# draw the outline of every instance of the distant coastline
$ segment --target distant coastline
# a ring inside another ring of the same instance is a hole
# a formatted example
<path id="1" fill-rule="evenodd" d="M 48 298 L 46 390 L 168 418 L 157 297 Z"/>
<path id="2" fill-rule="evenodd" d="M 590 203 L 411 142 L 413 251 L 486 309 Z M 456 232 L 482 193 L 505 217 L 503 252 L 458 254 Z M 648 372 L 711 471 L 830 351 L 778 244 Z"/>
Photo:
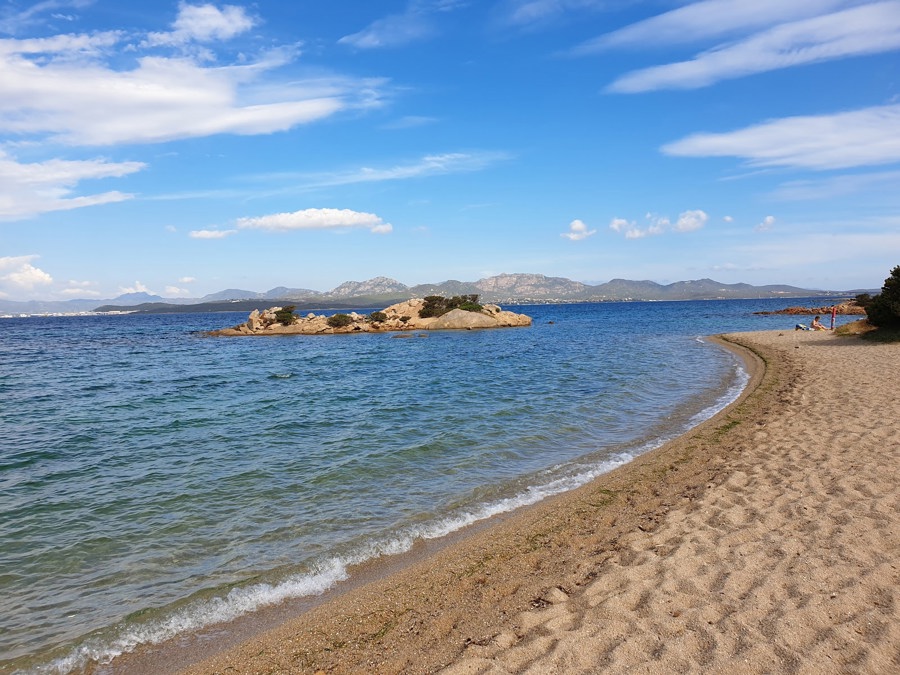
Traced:
<path id="1" fill-rule="evenodd" d="M 417 297 L 478 294 L 484 302 L 503 305 L 565 304 L 599 302 L 757 299 L 772 298 L 849 298 L 867 290 L 863 289 L 839 290 L 816 290 L 784 285 L 755 286 L 743 283 L 727 284 L 710 279 L 675 282 L 671 284 L 620 279 L 594 285 L 563 278 L 532 274 L 502 274 L 472 282 L 450 280 L 439 283 L 410 286 L 386 277 L 378 277 L 362 282 L 348 281 L 327 292 L 298 288 L 278 287 L 262 293 L 232 288 L 198 298 L 171 299 L 145 293 L 130 293 L 109 299 L 78 299 L 62 301 L 38 300 L 24 301 L 0 300 L 0 315 L 5 318 L 24 315 L 68 315 L 102 313 L 177 313 L 248 312 L 265 306 L 293 304 L 301 311 L 318 311 L 378 308 Z"/>

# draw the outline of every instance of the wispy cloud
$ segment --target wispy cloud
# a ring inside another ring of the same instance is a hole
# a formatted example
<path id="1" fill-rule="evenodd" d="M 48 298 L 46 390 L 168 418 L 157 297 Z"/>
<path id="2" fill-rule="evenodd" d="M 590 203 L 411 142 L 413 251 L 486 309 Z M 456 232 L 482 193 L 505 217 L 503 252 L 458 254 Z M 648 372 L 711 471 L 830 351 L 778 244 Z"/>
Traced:
<path id="1" fill-rule="evenodd" d="M 415 179 L 429 176 L 480 171 L 500 162 L 510 159 L 511 155 L 504 152 L 482 151 L 484 152 L 459 152 L 427 155 L 416 160 L 405 163 L 379 167 L 364 167 L 336 172 L 329 172 L 312 175 L 306 174 L 264 174 L 256 177 L 257 180 L 289 179 L 299 184 L 300 189 L 308 189 L 373 182 Z"/>
<path id="2" fill-rule="evenodd" d="M 900 221 L 894 219 L 893 225 L 884 232 L 870 231 L 861 231 L 849 233 L 835 232 L 825 238 L 821 233 L 823 229 L 834 229 L 820 223 L 809 223 L 806 228 L 810 232 L 782 238 L 758 237 L 752 244 L 741 246 L 738 250 L 747 265 L 757 268 L 771 270 L 788 269 L 798 264 L 798 251 L 802 251 L 804 259 L 817 261 L 817 265 L 854 265 L 860 260 L 869 261 L 872 284 L 880 284 L 880 280 L 891 266 L 896 264 L 896 251 L 900 250 Z"/>
<path id="3" fill-rule="evenodd" d="M 449 12 L 466 5 L 462 0 L 416 0 L 409 3 L 405 11 L 378 19 L 360 31 L 340 38 L 337 43 L 360 49 L 373 49 L 397 47 L 427 39 L 439 32 L 439 25 L 435 18 L 437 14 Z"/>
<path id="4" fill-rule="evenodd" d="M 233 63 L 213 67 L 204 64 L 213 57 L 209 46 L 246 30 L 254 21 L 239 8 L 181 5 L 171 33 L 151 34 L 135 47 L 122 30 L 84 35 L 60 35 L 28 40 L 0 39 L 0 131 L 28 138 L 49 138 L 69 145 L 107 145 L 129 143 L 149 143 L 226 133 L 246 135 L 267 134 L 320 120 L 345 110 L 370 108 L 381 104 L 380 81 L 332 76 L 278 83 L 271 80 L 275 71 L 294 62 L 300 54 L 298 45 L 289 45 L 252 55 L 240 54 Z M 136 66 L 126 70 L 114 67 L 115 58 L 133 47 Z M 191 56 L 185 45 L 204 45 L 201 51 Z M 163 56 L 166 46 L 175 53 Z"/>
<path id="5" fill-rule="evenodd" d="M 93 297 L 98 297 L 102 294 L 98 291 L 91 288 L 96 285 L 95 282 L 89 281 L 68 280 L 65 285 L 58 293 L 64 297 L 76 297 L 80 298 Z"/>
<path id="6" fill-rule="evenodd" d="M 262 216 L 241 218 L 237 220 L 237 227 L 243 229 L 259 229 L 271 231 L 314 230 L 336 229 L 341 230 L 362 228 L 367 229 L 376 234 L 385 234 L 392 231 L 392 225 L 385 222 L 375 214 L 355 211 L 349 209 L 313 208 L 287 213 L 281 213 Z"/>
<path id="7" fill-rule="evenodd" d="M 96 0 L 43 0 L 21 10 L 11 3 L 4 9 L 0 9 L 0 33 L 15 35 L 25 28 L 38 24 L 46 20 L 44 17 L 48 15 L 52 18 L 67 20 L 71 20 L 71 15 L 61 15 L 55 10 L 66 9 L 80 9 L 92 5 Z"/>
<path id="8" fill-rule="evenodd" d="M 425 126 L 432 124 L 438 121 L 436 117 L 420 116 L 415 116 L 409 115 L 385 124 L 381 126 L 382 129 L 391 130 L 400 130 Z"/>
<path id="9" fill-rule="evenodd" d="M 587 9 L 604 9 L 612 5 L 622 3 L 613 3 L 608 0 L 508 0 L 503 7 L 504 22 L 515 26 L 530 27 L 546 23 L 566 14 Z"/>
<path id="10" fill-rule="evenodd" d="M 788 2 L 781 0 L 704 0 L 686 5 L 589 40 L 571 50 L 573 55 L 584 55 L 617 48 L 651 49 L 667 46 L 704 41 L 770 27 L 774 24 L 816 16 L 829 11 L 859 4 L 863 0 L 795 0 Z"/>
<path id="11" fill-rule="evenodd" d="M 0 220 L 14 220 L 32 217 L 42 213 L 80 208 L 130 199 L 132 195 L 115 191 L 86 195 L 73 194 L 80 181 L 114 177 L 122 177 L 141 170 L 145 165 L 139 162 L 110 162 L 104 159 L 70 161 L 58 159 L 37 163 L 21 163 L 0 149 Z"/>
<path id="12" fill-rule="evenodd" d="M 874 107 L 831 115 L 790 117 L 774 120 L 727 133 L 699 133 L 663 146 L 661 151 L 668 155 L 691 157 L 740 157 L 752 166 L 769 167 L 786 167 L 822 170 L 878 165 L 900 161 L 900 104 Z"/>
<path id="13" fill-rule="evenodd" d="M 567 238 L 572 241 L 581 241 L 597 233 L 597 229 L 590 230 L 584 222 L 578 219 L 571 221 L 569 227 L 569 231 L 561 234 L 562 237 Z"/>
<path id="14" fill-rule="evenodd" d="M 787 201 L 805 201 L 831 199 L 872 191 L 887 190 L 892 194 L 896 194 L 897 188 L 900 183 L 900 171 L 886 171 L 879 172 L 833 176 L 822 180 L 803 180 L 786 182 L 778 187 L 771 195 L 776 199 Z"/>
<path id="15" fill-rule="evenodd" d="M 720 81 L 785 68 L 857 56 L 887 52 L 900 49 L 900 2 L 893 0 L 866 3 L 831 0 L 800 0 L 791 3 L 761 2 L 747 3 L 734 0 L 709 0 L 681 8 L 601 37 L 573 50 L 582 54 L 613 48 L 690 42 L 744 32 L 744 36 L 701 53 L 689 60 L 646 68 L 628 73 L 614 81 L 607 89 L 612 92 L 633 93 L 667 89 L 690 89 L 708 86 Z"/>

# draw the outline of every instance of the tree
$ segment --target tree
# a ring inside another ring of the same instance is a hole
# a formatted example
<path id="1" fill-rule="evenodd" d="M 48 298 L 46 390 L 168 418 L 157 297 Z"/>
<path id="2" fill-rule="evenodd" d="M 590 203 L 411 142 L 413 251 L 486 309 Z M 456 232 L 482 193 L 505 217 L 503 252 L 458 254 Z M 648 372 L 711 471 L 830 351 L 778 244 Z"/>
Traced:
<path id="1" fill-rule="evenodd" d="M 891 270 L 891 274 L 885 281 L 881 293 L 873 297 L 865 307 L 869 322 L 880 328 L 900 328 L 900 264 Z"/>

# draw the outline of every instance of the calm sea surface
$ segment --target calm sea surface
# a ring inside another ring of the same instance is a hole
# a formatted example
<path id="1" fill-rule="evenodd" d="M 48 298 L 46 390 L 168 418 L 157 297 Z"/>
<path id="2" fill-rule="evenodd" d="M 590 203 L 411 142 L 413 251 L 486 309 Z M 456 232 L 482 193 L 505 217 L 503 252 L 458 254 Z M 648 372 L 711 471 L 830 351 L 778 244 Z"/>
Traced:
<path id="1" fill-rule="evenodd" d="M 319 594 L 346 576 L 347 566 L 381 555 L 407 551 L 416 539 L 439 537 L 471 523 L 575 487 L 684 431 L 731 401 L 747 381 L 738 359 L 701 336 L 735 330 L 792 329 L 794 318 L 752 316 L 753 311 L 803 303 L 783 300 L 563 305 L 511 308 L 534 317 L 532 328 L 436 332 L 409 339 L 394 339 L 388 334 L 262 338 L 208 338 L 198 332 L 239 323 L 244 313 L 0 319 L 0 672 L 72 672 L 130 650 L 240 616 L 288 598 Z"/>

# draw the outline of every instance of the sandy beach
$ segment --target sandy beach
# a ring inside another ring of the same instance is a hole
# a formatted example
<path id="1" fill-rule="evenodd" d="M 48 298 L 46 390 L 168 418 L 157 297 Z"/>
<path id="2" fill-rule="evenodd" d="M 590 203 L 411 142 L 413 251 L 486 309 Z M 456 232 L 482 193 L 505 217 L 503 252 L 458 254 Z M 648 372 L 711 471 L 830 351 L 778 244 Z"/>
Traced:
<path id="1" fill-rule="evenodd" d="M 758 673 L 900 673 L 900 344 L 874 344 L 824 333 L 773 331 L 728 335 L 726 341 L 746 357 L 753 381 L 739 401 L 690 433 L 581 488 L 509 516 L 386 577 L 351 590 L 306 613 L 184 671 L 195 675 L 217 673 L 660 673 L 683 672 Z"/>

